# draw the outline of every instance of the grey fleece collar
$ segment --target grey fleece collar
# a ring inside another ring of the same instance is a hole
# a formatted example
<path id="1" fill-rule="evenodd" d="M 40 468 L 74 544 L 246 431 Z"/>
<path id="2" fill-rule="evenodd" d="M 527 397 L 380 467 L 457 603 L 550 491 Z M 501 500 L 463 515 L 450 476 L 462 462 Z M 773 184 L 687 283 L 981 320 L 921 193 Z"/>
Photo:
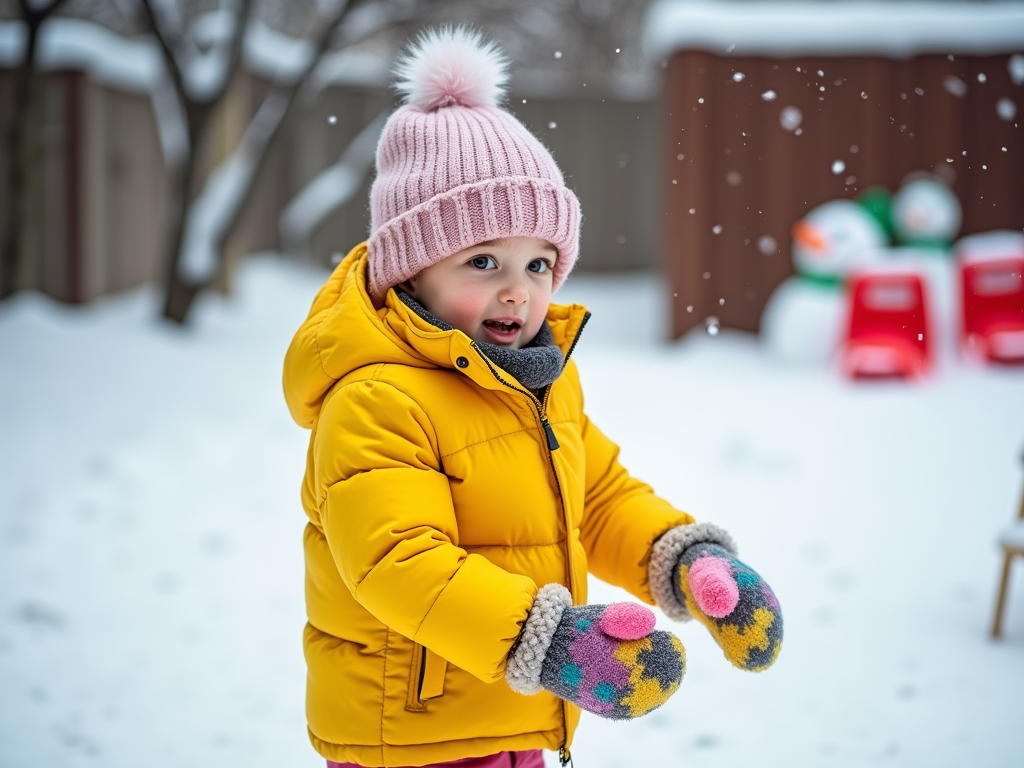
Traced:
<path id="1" fill-rule="evenodd" d="M 564 358 L 560 349 L 554 342 L 550 327 L 545 320 L 535 337 L 525 348 L 513 349 L 484 342 L 475 342 L 476 346 L 496 365 L 510 374 L 528 390 L 538 390 L 553 383 L 561 373 L 564 366 Z M 413 297 L 404 291 L 397 291 L 399 298 L 414 312 L 425 321 L 444 331 L 452 331 L 453 327 L 433 315 Z"/>

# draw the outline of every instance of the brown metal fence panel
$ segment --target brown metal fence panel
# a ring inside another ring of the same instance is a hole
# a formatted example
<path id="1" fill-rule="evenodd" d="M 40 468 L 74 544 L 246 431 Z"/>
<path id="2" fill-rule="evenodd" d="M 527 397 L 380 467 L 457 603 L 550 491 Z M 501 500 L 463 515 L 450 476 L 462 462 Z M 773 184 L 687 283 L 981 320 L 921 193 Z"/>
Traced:
<path id="1" fill-rule="evenodd" d="M 1024 87 L 1011 82 L 1006 56 L 964 56 L 928 55 L 905 59 L 812 56 L 788 58 L 722 56 L 700 51 L 682 51 L 668 61 L 662 104 L 663 140 L 658 161 L 662 199 L 662 256 L 673 294 L 671 332 L 675 339 L 713 314 L 727 327 L 756 332 L 764 305 L 774 288 L 793 272 L 790 257 L 791 225 L 809 210 L 833 198 L 852 198 L 868 186 L 883 185 L 894 191 L 909 172 L 928 171 L 950 180 L 963 208 L 962 235 L 993 229 L 1024 227 L 1024 144 L 1018 127 L 1022 114 L 1009 121 L 997 115 L 996 102 L 1010 97 L 1024 113 Z M 790 131 L 779 122 L 783 109 L 796 108 L 803 119 Z M 774 100 L 762 95 L 773 90 Z"/>

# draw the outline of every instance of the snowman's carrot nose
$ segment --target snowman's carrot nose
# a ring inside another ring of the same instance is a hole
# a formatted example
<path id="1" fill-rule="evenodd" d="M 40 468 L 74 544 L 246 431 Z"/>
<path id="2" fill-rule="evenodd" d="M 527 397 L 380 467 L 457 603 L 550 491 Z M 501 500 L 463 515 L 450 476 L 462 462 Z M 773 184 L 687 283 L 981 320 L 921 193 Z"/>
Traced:
<path id="1" fill-rule="evenodd" d="M 817 228 L 803 220 L 799 220 L 793 226 L 793 237 L 800 245 L 807 249 L 814 251 L 824 251 L 826 247 L 826 242 Z"/>

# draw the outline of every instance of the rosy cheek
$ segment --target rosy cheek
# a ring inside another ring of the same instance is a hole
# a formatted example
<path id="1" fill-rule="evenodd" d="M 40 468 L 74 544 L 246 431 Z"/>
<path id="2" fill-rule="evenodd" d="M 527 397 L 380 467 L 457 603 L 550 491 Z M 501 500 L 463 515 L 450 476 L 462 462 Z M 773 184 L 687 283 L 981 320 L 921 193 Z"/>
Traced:
<path id="1" fill-rule="evenodd" d="M 549 302 L 537 302 L 532 309 L 532 319 L 538 330 L 547 314 Z"/>
<path id="2" fill-rule="evenodd" d="M 485 292 L 478 289 L 464 288 L 451 297 L 446 306 L 449 317 L 443 318 L 453 326 L 468 333 L 472 333 L 485 318 L 486 309 L 488 305 L 488 297 Z"/>
<path id="3" fill-rule="evenodd" d="M 550 302 L 550 292 L 546 291 L 538 295 L 533 296 L 531 301 L 530 316 L 530 327 L 534 334 L 539 330 L 547 314 Z"/>

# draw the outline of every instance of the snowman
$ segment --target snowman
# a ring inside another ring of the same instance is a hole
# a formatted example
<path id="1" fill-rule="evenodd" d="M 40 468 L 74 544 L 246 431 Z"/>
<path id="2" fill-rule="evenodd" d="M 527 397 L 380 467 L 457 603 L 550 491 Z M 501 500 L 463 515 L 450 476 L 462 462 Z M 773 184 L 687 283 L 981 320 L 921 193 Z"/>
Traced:
<path id="1" fill-rule="evenodd" d="M 827 365 L 838 348 L 842 335 L 847 306 L 844 283 L 845 277 L 856 268 L 879 261 L 888 239 L 882 227 L 864 207 L 851 200 L 834 200 L 815 208 L 794 225 L 792 255 L 797 274 L 784 281 L 769 298 L 762 316 L 760 330 L 762 342 L 771 355 L 784 362 Z"/>
<path id="2" fill-rule="evenodd" d="M 886 258 L 919 271 L 925 281 L 931 325 L 939 335 L 935 347 L 939 361 L 948 360 L 956 350 L 956 267 L 952 252 L 952 246 L 962 223 L 961 205 L 951 189 L 935 177 L 921 174 L 909 176 L 892 199 L 891 218 L 897 245 L 886 253 Z"/>
<path id="3" fill-rule="evenodd" d="M 924 175 L 912 175 L 901 187 L 892 200 L 891 218 L 897 242 L 902 246 L 911 247 L 922 250 L 931 250 L 948 255 L 962 223 L 962 209 L 957 197 L 949 187 L 936 178 Z"/>

